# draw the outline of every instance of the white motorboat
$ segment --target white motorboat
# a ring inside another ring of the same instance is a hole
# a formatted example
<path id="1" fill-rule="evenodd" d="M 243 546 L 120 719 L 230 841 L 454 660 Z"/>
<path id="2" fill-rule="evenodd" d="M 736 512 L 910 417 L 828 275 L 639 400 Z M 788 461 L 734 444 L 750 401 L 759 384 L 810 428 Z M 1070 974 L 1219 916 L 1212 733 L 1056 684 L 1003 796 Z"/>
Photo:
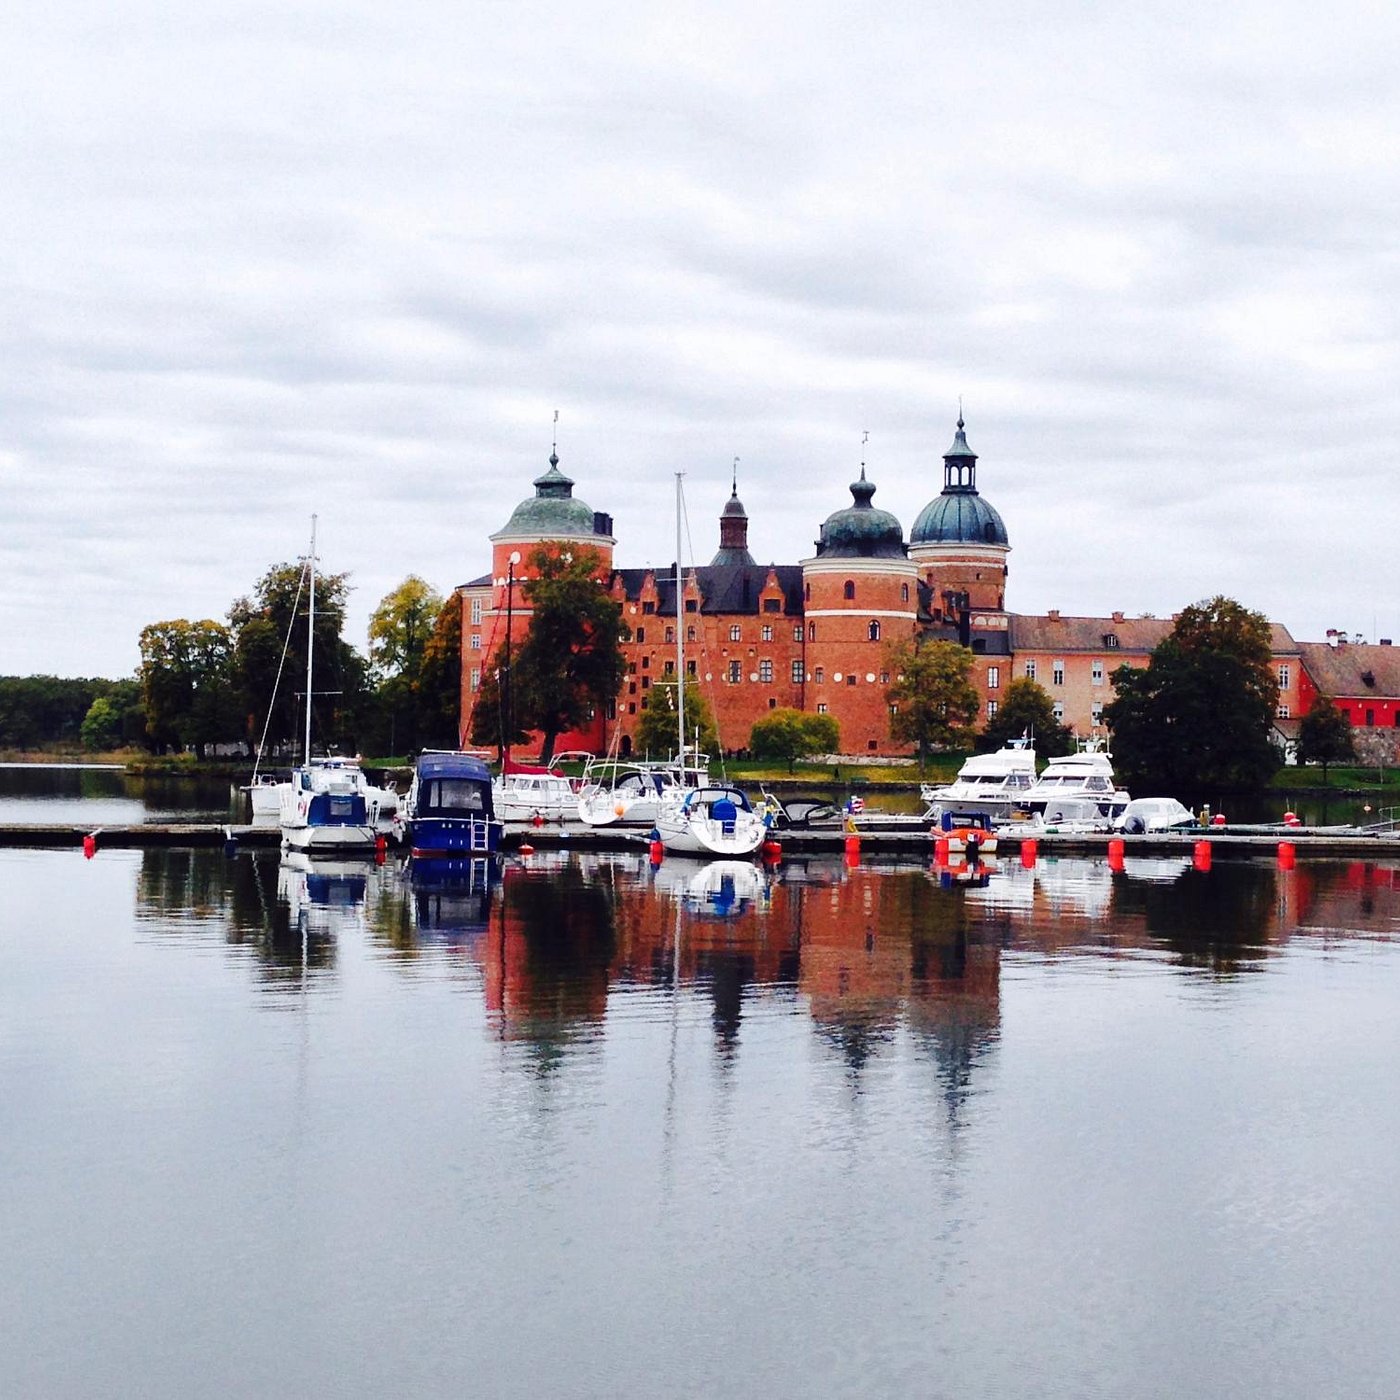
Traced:
<path id="1" fill-rule="evenodd" d="M 572 779 L 552 768 L 517 763 L 507 756 L 502 773 L 493 780 L 492 789 L 494 812 L 504 822 L 563 821 L 577 814 L 578 792 Z"/>
<path id="2" fill-rule="evenodd" d="M 1127 834 L 1135 834 L 1198 830 L 1201 825 L 1199 818 L 1175 797 L 1141 798 L 1131 800 L 1114 820 L 1114 828 Z"/>
<path id="3" fill-rule="evenodd" d="M 657 816 L 655 830 L 667 852 L 718 857 L 739 857 L 755 854 L 769 833 L 769 819 L 754 810 L 745 794 L 737 788 L 726 786 L 708 786 L 700 788 L 670 790 Z"/>
<path id="4" fill-rule="evenodd" d="M 1099 816 L 1111 821 L 1119 816 L 1130 800 L 1127 790 L 1116 787 L 1110 755 L 1106 751 L 1091 745 L 1076 753 L 1050 759 L 1041 775 L 1016 806 L 1032 813 L 1046 813 L 1051 806 L 1076 801 L 1093 802 Z"/>
<path id="5" fill-rule="evenodd" d="M 1033 745 L 1029 739 L 1012 740 L 993 753 L 970 756 L 963 764 L 954 780 L 945 786 L 921 785 L 921 798 L 926 804 L 925 819 L 935 820 L 946 810 L 979 813 L 995 820 L 1006 819 L 1013 810 L 1021 805 L 1036 781 L 1036 758 Z"/>
<path id="6" fill-rule="evenodd" d="M 624 761 L 611 756 L 591 760 L 584 772 L 577 800 L 577 817 L 589 826 L 653 826 L 669 789 L 703 787 L 708 783 L 708 756 L 693 751 L 686 756 L 663 763 Z"/>

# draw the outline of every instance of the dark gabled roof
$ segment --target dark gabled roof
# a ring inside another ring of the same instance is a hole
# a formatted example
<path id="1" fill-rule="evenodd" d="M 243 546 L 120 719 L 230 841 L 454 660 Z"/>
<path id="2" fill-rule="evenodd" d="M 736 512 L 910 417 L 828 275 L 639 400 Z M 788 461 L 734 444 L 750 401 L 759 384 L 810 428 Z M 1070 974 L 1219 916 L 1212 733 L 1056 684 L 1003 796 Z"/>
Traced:
<path id="1" fill-rule="evenodd" d="M 1400 647 L 1349 643 L 1333 647 L 1325 643 L 1304 642 L 1297 645 L 1303 664 L 1320 692 L 1333 697 L 1394 699 L 1400 696 Z M 1372 684 L 1368 685 L 1364 678 L 1371 676 Z"/>
<path id="2" fill-rule="evenodd" d="M 456 590 L 471 589 L 485 587 L 490 587 L 494 581 L 492 575 L 489 573 L 478 578 L 456 586 Z"/>
<path id="3" fill-rule="evenodd" d="M 701 611 L 705 614 L 759 614 L 760 596 L 770 573 L 775 574 L 784 595 L 784 615 L 800 615 L 803 610 L 803 572 L 799 565 L 708 565 L 684 570 L 687 578 L 694 572 L 701 591 Z M 655 569 L 658 616 L 675 616 L 674 564 Z M 620 578 L 628 601 L 637 601 L 647 576 L 654 570 L 630 568 L 615 571 L 614 578 Z"/>

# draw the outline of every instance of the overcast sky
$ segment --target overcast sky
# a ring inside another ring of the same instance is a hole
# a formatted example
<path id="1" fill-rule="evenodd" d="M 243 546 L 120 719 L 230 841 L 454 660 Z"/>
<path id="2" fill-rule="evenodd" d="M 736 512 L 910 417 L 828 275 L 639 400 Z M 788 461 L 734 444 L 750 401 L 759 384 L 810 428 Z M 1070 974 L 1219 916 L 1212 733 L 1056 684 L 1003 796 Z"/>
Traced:
<path id="1" fill-rule="evenodd" d="M 546 464 L 557 407 L 560 461 L 584 501 L 615 516 L 619 564 L 661 563 L 671 555 L 673 472 L 683 469 L 697 559 L 709 561 L 735 455 L 756 558 L 784 563 L 808 557 L 821 520 L 846 504 L 863 450 L 882 505 L 906 526 L 938 491 L 961 394 L 982 490 L 1009 527 L 1011 610 L 1164 614 L 1223 591 L 1315 640 L 1329 627 L 1399 638 L 1400 436 L 1400 13 L 1391 5 L 826 4 L 219 3 L 11 6 L 0 20 L 1 199 L 0 672 L 119 676 L 134 670 L 144 623 L 221 616 L 267 567 L 304 551 L 315 510 L 324 567 L 353 575 L 352 642 L 378 600 L 411 571 L 443 590 L 489 570 L 488 540 Z"/>

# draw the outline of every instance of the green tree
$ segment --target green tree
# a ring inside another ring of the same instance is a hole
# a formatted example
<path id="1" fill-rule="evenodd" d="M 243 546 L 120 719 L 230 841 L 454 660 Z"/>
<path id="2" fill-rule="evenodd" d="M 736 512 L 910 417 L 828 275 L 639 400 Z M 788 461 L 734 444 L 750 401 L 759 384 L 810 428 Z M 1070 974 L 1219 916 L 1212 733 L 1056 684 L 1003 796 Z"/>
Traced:
<path id="1" fill-rule="evenodd" d="M 599 582 L 604 567 L 599 553 L 590 547 L 558 554 L 539 547 L 528 558 L 529 576 L 521 591 L 531 611 L 530 626 L 510 672 L 515 711 L 520 723 L 543 734 L 542 758 L 549 762 L 559 733 L 585 725 L 594 713 L 616 698 L 626 670 L 621 645 L 629 634 L 619 606 Z"/>
<path id="2" fill-rule="evenodd" d="M 469 738 L 473 745 L 496 748 L 502 752 L 506 746 L 524 744 L 529 738 L 529 731 L 520 724 L 519 711 L 512 705 L 515 715 L 514 728 L 505 724 L 503 685 L 504 655 L 498 652 L 491 665 L 484 669 L 472 712 Z"/>
<path id="3" fill-rule="evenodd" d="M 1130 787 L 1177 796 L 1191 803 L 1219 790 L 1255 790 L 1267 784 L 1280 760 L 1271 739 L 1278 694 L 1267 619 L 1228 599 L 1219 597 L 1184 610 L 1171 632 L 1155 649 L 1146 668 L 1120 667 L 1112 676 L 1117 695 L 1103 714 L 1113 734 L 1116 767 Z"/>
<path id="4" fill-rule="evenodd" d="M 122 736 L 122 715 L 119 705 L 107 696 L 98 696 L 93 701 L 81 725 L 80 735 L 84 748 L 90 751 L 109 750 L 115 748 L 120 744 Z"/>
<path id="5" fill-rule="evenodd" d="M 1305 764 L 1321 762 L 1323 769 L 1323 780 L 1326 785 L 1329 763 L 1351 761 L 1355 756 L 1354 734 L 1350 720 L 1335 704 L 1330 696 L 1320 694 L 1299 722 L 1298 747 L 1298 762 Z"/>
<path id="6" fill-rule="evenodd" d="M 309 596 L 305 560 L 272 566 L 256 583 L 253 595 L 236 600 L 228 615 L 234 635 L 234 680 L 249 735 L 259 736 L 266 721 L 269 746 L 291 742 L 303 732 Z M 369 695 L 365 660 L 343 638 L 349 589 L 347 573 L 317 573 L 316 583 L 314 653 L 313 744 L 353 747 Z"/>
<path id="7" fill-rule="evenodd" d="M 443 597 L 418 575 L 410 575 L 383 598 L 371 616 L 368 630 L 370 667 L 377 679 L 398 676 L 417 677 L 434 624 L 444 605 Z"/>
<path id="8" fill-rule="evenodd" d="M 839 727 L 834 717 L 829 714 L 810 713 L 790 708 L 780 708 L 772 711 L 755 723 L 751 730 L 749 748 L 754 757 L 765 759 L 776 759 L 786 761 L 789 773 L 795 772 L 796 759 L 816 754 L 836 752 L 839 748 Z"/>
<path id="9" fill-rule="evenodd" d="M 1045 689 L 1028 676 L 1012 680 L 1006 689 L 996 715 L 991 718 L 977 739 L 977 750 L 990 753 L 1008 742 L 1029 734 L 1033 739 L 1037 754 L 1046 758 L 1068 754 L 1073 751 L 1073 738 L 1070 731 L 1055 718 L 1051 697 Z"/>
<path id="10" fill-rule="evenodd" d="M 891 711 L 890 732 L 896 742 L 917 744 L 921 774 L 930 748 L 967 748 L 971 743 L 981 701 L 970 680 L 974 657 L 971 650 L 952 642 L 940 640 L 901 640 L 891 643 L 886 649 L 886 667 L 896 677 L 885 693 Z"/>
<path id="11" fill-rule="evenodd" d="M 634 751 L 643 756 L 667 757 L 674 756 L 679 739 L 676 706 L 676 683 L 672 680 L 655 682 L 647 692 L 634 736 Z M 687 749 L 697 748 L 714 758 L 720 751 L 718 733 L 711 711 L 696 685 L 690 684 L 684 689 Z"/>
<path id="12" fill-rule="evenodd" d="M 229 628 L 213 620 L 190 621 L 181 619 L 149 624 L 140 634 L 142 696 L 152 742 L 161 753 L 171 746 L 193 746 L 202 758 L 208 744 L 241 739 L 242 724 L 231 686 L 233 645 Z"/>

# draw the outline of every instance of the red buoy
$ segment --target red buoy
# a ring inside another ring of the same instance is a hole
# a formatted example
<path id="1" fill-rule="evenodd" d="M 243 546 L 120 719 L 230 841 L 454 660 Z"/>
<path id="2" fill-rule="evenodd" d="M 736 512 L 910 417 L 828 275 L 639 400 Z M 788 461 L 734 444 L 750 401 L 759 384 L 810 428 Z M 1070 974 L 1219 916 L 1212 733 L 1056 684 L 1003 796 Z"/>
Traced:
<path id="1" fill-rule="evenodd" d="M 1301 825 L 1300 819 L 1296 813 L 1292 811 L 1286 811 L 1283 818 L 1284 824 L 1289 827 L 1297 827 Z"/>
<path id="2" fill-rule="evenodd" d="M 529 855 L 534 853 L 535 848 L 527 843 L 522 843 L 518 848 L 518 853 L 522 855 Z"/>
<path id="3" fill-rule="evenodd" d="M 1020 862 L 1024 868 L 1030 869 L 1034 867 L 1037 861 L 1038 853 L 1038 842 L 1033 838 L 1028 838 L 1022 841 L 1020 849 Z"/>
<path id="4" fill-rule="evenodd" d="M 1211 844 L 1208 840 L 1199 840 L 1194 843 L 1193 854 L 1193 866 L 1199 871 L 1210 871 L 1212 857 Z"/>
<path id="5" fill-rule="evenodd" d="M 1214 827 L 1224 827 L 1227 823 L 1227 819 L 1224 813 L 1218 812 L 1212 817 L 1211 824 Z"/>
<path id="6" fill-rule="evenodd" d="M 1291 870 L 1295 868 L 1296 862 L 1296 849 L 1292 843 L 1286 842 L 1281 842 L 1278 847 L 1278 867 L 1283 870 Z"/>
<path id="7" fill-rule="evenodd" d="M 948 862 L 950 847 L 948 839 L 941 835 L 935 842 L 935 860 L 940 863 L 947 864 Z"/>
<path id="8" fill-rule="evenodd" d="M 96 833 L 91 833 L 84 836 L 82 840 L 82 848 L 85 859 L 91 859 L 95 856 L 96 848 Z"/>
<path id="9" fill-rule="evenodd" d="M 1123 872 L 1126 846 L 1123 838 L 1112 838 L 1108 844 L 1108 862 L 1111 870 L 1118 872 Z"/>
<path id="10" fill-rule="evenodd" d="M 650 841 L 649 846 L 649 854 L 650 860 L 653 865 L 658 865 L 662 862 L 664 855 L 664 843 L 658 838 Z"/>

